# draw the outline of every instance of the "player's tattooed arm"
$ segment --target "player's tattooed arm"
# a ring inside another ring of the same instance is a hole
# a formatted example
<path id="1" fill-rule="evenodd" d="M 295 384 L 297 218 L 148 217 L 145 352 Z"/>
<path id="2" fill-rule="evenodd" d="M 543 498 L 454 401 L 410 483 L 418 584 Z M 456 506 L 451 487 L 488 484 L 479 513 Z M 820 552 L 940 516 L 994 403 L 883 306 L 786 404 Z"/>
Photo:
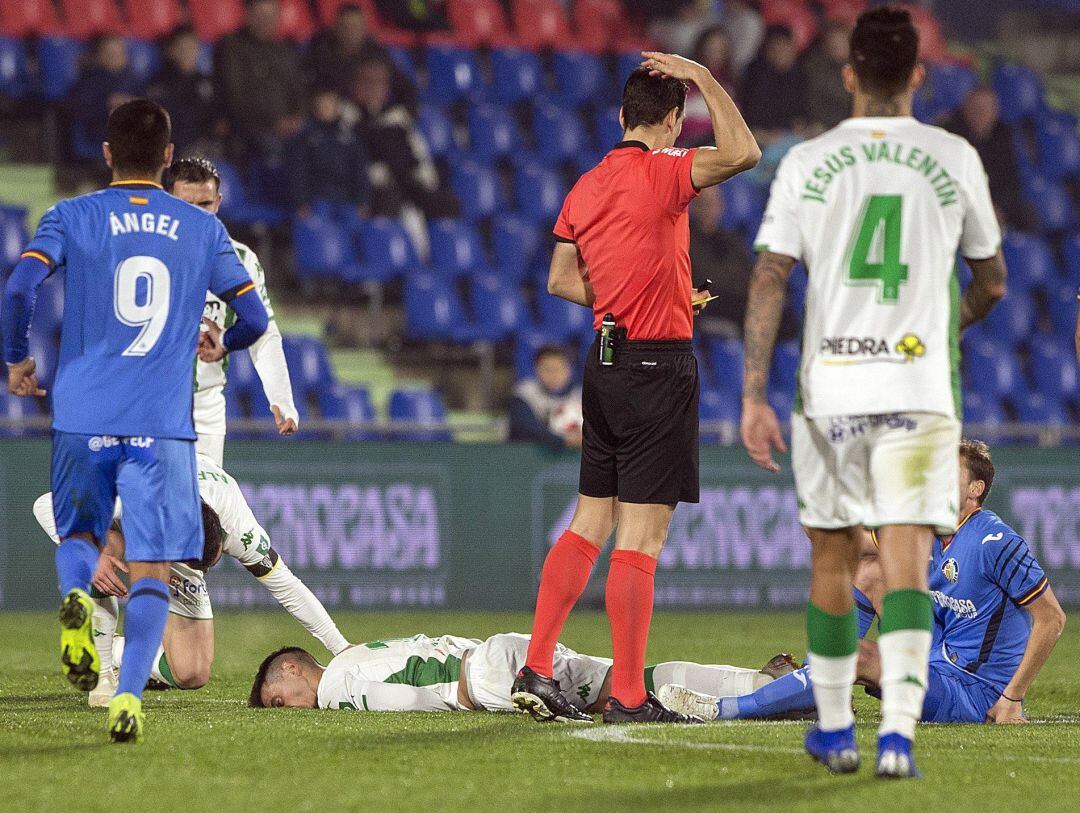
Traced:
<path id="1" fill-rule="evenodd" d="M 1005 296 L 1007 288 L 1007 271 L 1004 259 L 1000 250 L 992 257 L 980 260 L 967 260 L 973 276 L 972 282 L 965 290 L 961 301 L 960 318 L 960 329 L 963 330 L 988 315 L 998 301 Z"/>
<path id="2" fill-rule="evenodd" d="M 787 283 L 796 262 L 794 258 L 766 251 L 759 254 L 751 277 L 744 327 L 745 362 L 744 367 L 743 399 L 761 403 L 766 402 L 768 374 L 775 343 L 781 320 Z"/>

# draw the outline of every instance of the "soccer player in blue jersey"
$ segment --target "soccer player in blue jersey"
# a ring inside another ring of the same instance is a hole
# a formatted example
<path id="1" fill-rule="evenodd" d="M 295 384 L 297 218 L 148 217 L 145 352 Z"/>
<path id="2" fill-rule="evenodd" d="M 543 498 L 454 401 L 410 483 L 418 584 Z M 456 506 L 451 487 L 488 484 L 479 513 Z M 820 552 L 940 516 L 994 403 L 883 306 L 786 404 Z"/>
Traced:
<path id="1" fill-rule="evenodd" d="M 152 101 L 137 99 L 117 107 L 109 116 L 103 153 L 114 178 L 108 189 L 60 202 L 46 212 L 6 287 L 0 325 L 10 393 L 43 397 L 27 345 L 37 288 L 52 272 L 63 271 L 65 296 L 60 355 L 54 384 L 52 482 L 56 526 L 61 542 L 55 553 L 61 600 L 61 661 L 64 674 L 79 690 L 90 691 L 98 681 L 100 661 L 93 642 L 90 584 L 118 495 L 124 504 L 124 529 L 131 580 L 125 627 L 127 644 L 117 692 L 109 707 L 109 732 L 113 742 L 137 742 L 143 729 L 141 697 L 167 619 L 169 562 L 199 559 L 203 543 L 192 421 L 192 350 L 207 362 L 251 344 L 267 327 L 267 313 L 222 224 L 213 216 L 162 191 L 160 179 L 173 154 L 168 113 Z M 215 326 L 199 333 L 207 289 L 231 305 L 238 321 L 222 336 Z"/>
<path id="2" fill-rule="evenodd" d="M 1024 540 L 995 514 L 983 507 L 996 475 L 987 444 L 965 439 L 960 446 L 960 519 L 956 534 L 934 539 L 928 580 L 934 604 L 934 623 L 928 686 L 921 717 L 924 722 L 955 723 L 1024 723 L 1023 700 L 1062 632 L 1066 617 L 1041 568 Z M 667 687 L 661 688 L 661 702 L 684 712 L 724 719 L 760 718 L 814 707 L 814 700 L 805 668 L 743 696 L 714 699 Z M 860 571 L 862 590 L 855 594 L 862 635 L 869 628 L 884 593 L 880 580 L 873 578 L 873 559 L 865 559 Z M 880 686 L 880 656 L 875 642 L 861 642 L 856 677 L 873 695 Z"/>

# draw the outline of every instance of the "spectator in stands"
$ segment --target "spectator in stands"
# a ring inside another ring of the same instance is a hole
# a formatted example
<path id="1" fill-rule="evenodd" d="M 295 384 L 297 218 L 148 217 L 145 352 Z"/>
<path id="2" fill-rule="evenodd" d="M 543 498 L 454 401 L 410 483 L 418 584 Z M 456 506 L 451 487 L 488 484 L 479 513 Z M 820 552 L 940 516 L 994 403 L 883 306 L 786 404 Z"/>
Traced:
<path id="1" fill-rule="evenodd" d="M 357 126 L 363 138 L 372 163 L 372 207 L 375 214 L 397 216 L 403 204 L 409 203 L 431 218 L 456 216 L 458 207 L 452 192 L 442 188 L 438 171 L 432 160 L 426 143 L 412 115 L 404 105 L 394 101 L 391 90 L 392 66 L 385 59 L 369 58 L 362 63 L 354 78 L 351 100 L 356 108 Z"/>
<path id="2" fill-rule="evenodd" d="M 172 136 L 177 155 L 182 157 L 190 154 L 212 152 L 207 141 L 210 134 L 223 135 L 225 127 L 216 104 L 214 83 L 210 76 L 199 69 L 199 43 L 193 27 L 181 26 L 171 33 L 164 42 L 164 64 L 148 88 L 147 95 L 162 105 L 170 114 L 172 122 Z"/>
<path id="3" fill-rule="evenodd" d="M 383 20 L 398 28 L 420 32 L 444 31 L 451 29 L 446 7 L 448 0 L 409 0 L 405 3 L 400 0 L 375 0 L 376 9 Z"/>
<path id="4" fill-rule="evenodd" d="M 835 21 L 830 23 L 805 56 L 804 64 L 806 97 L 805 112 L 810 123 L 820 130 L 830 129 L 851 114 L 851 97 L 843 85 L 842 68 L 848 62 L 851 30 L 845 23 Z"/>
<path id="5" fill-rule="evenodd" d="M 703 30 L 694 45 L 692 59 L 705 66 L 734 99 L 736 95 L 731 67 L 731 41 L 724 26 L 714 25 Z M 708 109 L 700 93 L 692 84 L 687 93 L 684 122 L 679 144 L 691 146 L 711 143 L 713 134 L 712 123 Z"/>
<path id="6" fill-rule="evenodd" d="M 215 50 L 214 68 L 218 95 L 236 141 L 234 146 L 239 155 L 246 155 L 252 150 L 265 159 L 278 159 L 285 142 L 297 135 L 303 125 L 304 89 L 295 49 L 291 46 L 276 40 L 279 11 L 278 0 L 246 0 L 246 24 L 242 29 L 222 39 Z"/>
<path id="7" fill-rule="evenodd" d="M 752 261 L 745 239 L 737 232 L 720 226 L 725 204 L 722 186 L 705 187 L 690 206 L 690 260 L 695 289 L 707 287 L 703 280 L 711 279 L 710 293 L 717 296 L 695 321 L 698 327 L 706 333 L 731 337 L 741 336 L 752 266 Z"/>
<path id="8" fill-rule="evenodd" d="M 370 195 L 367 152 L 356 130 L 343 122 L 343 101 L 334 88 L 324 88 L 313 93 L 310 117 L 299 134 L 286 147 L 286 161 L 290 200 L 300 217 L 309 217 L 312 212 L 312 204 L 318 201 L 340 206 L 354 207 L 362 217 L 369 213 Z"/>
<path id="9" fill-rule="evenodd" d="M 768 27 L 758 56 L 747 68 L 740 93 L 742 113 L 760 141 L 771 142 L 786 131 L 791 131 L 801 127 L 805 118 L 804 103 L 805 78 L 798 60 L 798 51 L 791 30 L 784 26 L 774 25 Z"/>
<path id="10" fill-rule="evenodd" d="M 141 89 L 136 78 L 129 68 L 127 48 L 123 38 L 115 35 L 102 35 L 92 42 L 89 51 L 89 59 L 69 93 L 67 105 L 76 142 L 92 148 L 100 161 L 100 145 L 105 139 L 105 126 L 108 115 L 115 107 L 139 95 Z"/>
<path id="11" fill-rule="evenodd" d="M 334 87 L 345 97 L 352 91 L 350 85 L 364 59 L 377 58 L 390 62 L 389 53 L 371 35 L 366 22 L 363 9 L 354 2 L 347 2 L 338 8 L 334 25 L 315 34 L 309 45 L 306 66 L 309 80 L 314 87 Z M 416 92 L 410 80 L 395 68 L 392 78 L 392 97 L 414 110 L 416 102 Z"/>
<path id="12" fill-rule="evenodd" d="M 966 99 L 960 111 L 942 122 L 944 127 L 968 140 L 977 150 L 988 176 L 991 195 L 1000 219 L 1005 223 L 1022 230 L 1030 230 L 1036 227 L 1036 218 L 1021 194 L 1020 175 L 1013 144 L 1013 133 L 1010 125 L 1000 119 L 998 98 L 990 87 L 981 87 L 973 90 Z"/>
<path id="13" fill-rule="evenodd" d="M 571 358 L 565 349 L 554 345 L 546 345 L 539 349 L 534 358 L 534 378 L 517 382 L 508 405 L 509 441 L 515 441 L 539 443 L 554 449 L 581 447 L 582 433 L 581 388 L 574 385 Z"/>

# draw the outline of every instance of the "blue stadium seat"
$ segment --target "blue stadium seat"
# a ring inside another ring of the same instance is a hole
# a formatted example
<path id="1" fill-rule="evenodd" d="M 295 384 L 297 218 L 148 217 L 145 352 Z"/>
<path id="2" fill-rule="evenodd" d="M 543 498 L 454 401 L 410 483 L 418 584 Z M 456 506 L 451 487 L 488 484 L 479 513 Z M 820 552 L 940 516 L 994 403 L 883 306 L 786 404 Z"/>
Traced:
<path id="1" fill-rule="evenodd" d="M 157 45 L 149 41 L 133 38 L 127 38 L 126 43 L 128 56 L 129 68 L 140 84 L 146 85 L 155 77 L 162 63 L 161 53 Z"/>
<path id="2" fill-rule="evenodd" d="M 1072 400 L 1080 396 L 1080 375 L 1073 345 L 1063 345 L 1056 337 L 1042 335 L 1038 335 L 1029 342 L 1029 367 L 1033 382 L 1040 393 L 1048 398 L 1058 400 L 1065 399 Z"/>
<path id="3" fill-rule="evenodd" d="M 768 392 L 767 399 L 780 421 L 785 423 L 790 421 L 794 405 L 794 392 L 789 392 L 773 389 Z"/>
<path id="4" fill-rule="evenodd" d="M 982 392 L 989 398 L 1010 398 L 1021 394 L 1029 389 L 1014 351 L 992 338 L 987 339 L 976 337 L 965 342 L 963 358 L 967 381 L 970 389 Z"/>
<path id="5" fill-rule="evenodd" d="M 639 67 L 643 59 L 639 51 L 630 51 L 617 54 L 616 65 L 615 82 L 620 90 L 631 72 L 638 67 Z"/>
<path id="6" fill-rule="evenodd" d="M 45 37 L 37 42 L 37 54 L 42 92 L 47 101 L 58 101 L 63 99 L 78 77 L 80 62 L 85 46 L 77 40 L 65 37 Z"/>
<path id="7" fill-rule="evenodd" d="M 718 339 L 710 342 L 709 349 L 709 356 L 713 369 L 718 388 L 726 393 L 733 393 L 737 396 L 741 395 L 743 376 L 743 345 L 741 341 L 736 339 Z"/>
<path id="8" fill-rule="evenodd" d="M 1080 282 L 1080 232 L 1074 232 L 1066 237 L 1062 247 L 1065 264 L 1065 271 L 1068 278 Z"/>
<path id="9" fill-rule="evenodd" d="M 607 72 L 601 60 L 596 55 L 574 51 L 556 51 L 553 56 L 553 66 L 558 98 L 560 102 L 568 107 L 577 107 L 589 103 L 606 94 L 609 83 Z"/>
<path id="10" fill-rule="evenodd" d="M 959 108 L 973 89 L 979 85 L 979 79 L 974 70 L 968 66 L 942 62 L 929 64 L 929 83 L 934 99 L 935 106 L 939 112 L 945 111 L 952 112 Z"/>
<path id="11" fill-rule="evenodd" d="M 1061 400 L 1045 396 L 1039 392 L 1025 392 L 1014 398 L 1012 402 L 1019 421 L 1023 423 L 1040 424 L 1053 424 L 1060 425 L 1068 422 L 1067 410 Z"/>
<path id="12" fill-rule="evenodd" d="M 1036 140 L 1039 156 L 1040 169 L 1050 178 L 1057 180 L 1080 177 L 1080 136 L 1075 119 L 1069 117 L 1065 119 L 1046 117 L 1036 127 Z"/>
<path id="13" fill-rule="evenodd" d="M 283 348 L 290 375 L 294 393 L 302 396 L 299 401 L 311 394 L 317 394 L 319 389 L 331 386 L 335 380 L 333 369 L 325 344 L 318 338 L 300 335 L 284 335 L 282 340 Z"/>
<path id="14" fill-rule="evenodd" d="M 431 221 L 429 225 L 429 233 L 431 256 L 431 267 L 443 275 L 451 277 L 489 270 L 490 266 L 475 228 L 463 221 L 446 218 Z"/>
<path id="15" fill-rule="evenodd" d="M 359 221 L 357 230 L 363 251 L 363 260 L 357 271 L 363 280 L 388 281 L 420 267 L 420 261 L 412 241 L 402 225 L 398 220 L 386 216 Z"/>
<path id="16" fill-rule="evenodd" d="M 6 274 L 18 261 L 25 247 L 29 241 L 29 236 L 26 225 L 27 210 L 21 207 L 0 205 L 0 274 Z"/>
<path id="17" fill-rule="evenodd" d="M 536 257 L 542 243 L 543 233 L 536 225 L 513 213 L 496 214 L 493 220 L 491 235 L 496 269 L 501 277 L 508 283 L 520 283 L 526 280 L 529 267 Z"/>
<path id="18" fill-rule="evenodd" d="M 619 106 L 602 107 L 596 110 L 594 118 L 596 148 L 605 152 L 610 150 L 613 146 L 622 140 L 623 130 L 619 120 Z"/>
<path id="19" fill-rule="evenodd" d="M 436 105 L 425 104 L 420 106 L 418 117 L 418 126 L 426 141 L 430 152 L 436 158 L 445 157 L 456 149 L 452 123 L 442 108 Z"/>
<path id="20" fill-rule="evenodd" d="M 727 229 L 745 229 L 760 222 L 765 204 L 765 192 L 748 173 L 742 173 L 731 178 L 719 188 L 724 201 L 724 207 L 720 223 Z"/>
<path id="21" fill-rule="evenodd" d="M 253 404 L 258 398 L 265 404 L 265 396 L 262 388 L 262 384 L 249 353 L 243 352 L 229 354 L 229 362 L 227 370 L 227 390 L 231 390 L 239 396 L 249 399 Z"/>
<path id="22" fill-rule="evenodd" d="M 593 329 L 593 313 L 590 309 L 549 294 L 545 290 L 538 297 L 538 306 L 542 331 L 560 341 L 571 341 L 579 337 L 591 336 Z"/>
<path id="23" fill-rule="evenodd" d="M 245 225 L 264 224 L 270 226 L 284 223 L 287 218 L 286 212 L 278 208 L 255 200 L 250 196 L 237 168 L 227 161 L 214 161 L 221 181 L 220 190 L 223 198 L 220 213 L 221 218 L 230 224 Z"/>
<path id="24" fill-rule="evenodd" d="M 302 280 L 308 279 L 333 278 L 343 279 L 358 272 L 358 264 L 352 240 L 340 225 L 330 220 L 313 216 L 306 218 L 296 218 L 293 223 L 293 244 L 296 261 L 297 276 Z"/>
<path id="25" fill-rule="evenodd" d="M 409 49 L 395 45 L 387 45 L 386 49 L 389 54 L 394 65 L 399 71 L 407 77 L 415 87 L 419 84 L 419 79 L 417 69 Z"/>
<path id="26" fill-rule="evenodd" d="M 535 105 L 533 120 L 533 133 L 536 151 L 541 160 L 550 165 L 556 165 L 564 161 L 576 159 L 583 153 L 591 153 L 585 128 L 579 114 L 548 102 L 540 102 Z"/>
<path id="27" fill-rule="evenodd" d="M 1077 293 L 1077 284 L 1073 282 L 1065 282 L 1059 284 L 1048 292 L 1048 300 L 1049 312 L 1055 335 L 1062 341 L 1067 342 L 1074 336 L 1078 308 Z"/>
<path id="28" fill-rule="evenodd" d="M 796 386 L 800 362 L 800 347 L 798 341 L 787 341 L 777 345 L 774 351 L 770 379 L 770 391 L 774 390 L 780 393 L 794 394 Z"/>
<path id="29" fill-rule="evenodd" d="M 567 191 L 565 183 L 559 174 L 533 161 L 523 160 L 519 165 L 515 174 L 516 201 L 520 212 L 534 222 L 546 224 L 547 229 L 551 227 L 560 212 Z"/>
<path id="30" fill-rule="evenodd" d="M 40 417 L 38 399 L 10 395 L 5 385 L 0 391 L 0 418 L 16 422 L 12 426 L 0 425 L 0 437 L 23 437 L 31 435 L 43 435 L 47 433 L 47 429 L 30 429 L 24 423 L 30 419 Z"/>
<path id="31" fill-rule="evenodd" d="M 566 343 L 563 337 L 553 335 L 541 330 L 534 329 L 514 335 L 514 364 L 515 380 L 522 380 L 534 377 L 534 361 L 536 353 L 544 346 L 552 345 L 565 347 Z M 575 370 L 575 377 L 580 379 L 580 370 Z"/>
<path id="32" fill-rule="evenodd" d="M 24 98 L 30 92 L 29 59 L 25 44 L 20 40 L 5 36 L 0 38 L 0 93 L 16 100 Z"/>
<path id="33" fill-rule="evenodd" d="M 1068 193 L 1061 183 L 1050 179 L 1041 173 L 1031 173 L 1024 176 L 1025 195 L 1036 209 L 1041 230 L 1048 232 L 1058 232 L 1070 229 L 1076 225 L 1073 207 Z"/>
<path id="34" fill-rule="evenodd" d="M 1002 252 L 1010 272 L 1010 291 L 1019 289 L 1030 290 L 1036 287 L 1046 288 L 1054 285 L 1060 275 L 1050 247 L 1041 236 L 1013 230 L 1008 230 L 1002 241 Z"/>
<path id="35" fill-rule="evenodd" d="M 508 286 L 505 280 L 495 274 L 485 274 L 472 279 L 471 298 L 476 324 L 485 339 L 491 341 L 500 341 L 520 333 L 530 331 L 532 320 L 525 302 L 517 288 Z"/>
<path id="36" fill-rule="evenodd" d="M 994 426 L 1006 423 L 1008 419 L 999 398 L 992 396 L 988 396 L 977 389 L 970 391 L 965 391 L 963 397 L 963 412 L 965 424 L 984 424 Z M 981 439 L 989 440 L 983 436 Z"/>
<path id="37" fill-rule="evenodd" d="M 441 46 L 429 46 L 426 51 L 426 61 L 428 72 L 428 83 L 423 92 L 424 101 L 442 104 L 449 104 L 459 101 L 473 99 L 482 86 L 481 74 L 474 53 L 461 48 Z"/>
<path id="38" fill-rule="evenodd" d="M 1031 333 L 1036 320 L 1036 308 L 1031 296 L 1022 290 L 1011 290 L 1007 296 L 998 303 L 983 321 L 982 328 L 986 336 L 993 338 L 1011 348 L 1024 341 Z"/>
<path id="39" fill-rule="evenodd" d="M 733 442 L 737 436 L 741 409 L 738 397 L 729 392 L 711 389 L 701 391 L 699 403 L 699 418 L 704 425 L 700 435 L 700 442 L 704 444 L 720 444 Z M 714 428 L 711 424 L 721 424 Z"/>
<path id="40" fill-rule="evenodd" d="M 461 204 L 463 215 L 471 221 L 483 220 L 505 209 L 505 202 L 498 173 L 493 167 L 478 162 L 470 158 L 460 158 L 451 164 L 451 186 Z"/>
<path id="41" fill-rule="evenodd" d="M 1036 72 L 1029 68 L 1014 64 L 1002 64 L 995 69 L 992 76 L 992 84 L 999 97 L 1001 118 L 1007 122 L 1014 123 L 1035 117 L 1043 108 L 1043 90 L 1041 80 Z"/>
<path id="42" fill-rule="evenodd" d="M 397 422 L 413 424 L 410 428 L 392 432 L 394 438 L 405 441 L 450 441 L 452 437 L 447 426 L 446 408 L 441 396 L 437 392 L 422 390 L 395 390 L 391 395 L 389 403 L 389 417 L 392 422 Z"/>
<path id="43" fill-rule="evenodd" d="M 504 104 L 514 104 L 532 99 L 543 89 L 543 70 L 539 57 L 533 53 L 512 49 L 497 49 L 491 52 L 491 63 L 494 100 Z"/>
<path id="44" fill-rule="evenodd" d="M 338 384 L 320 391 L 318 398 L 320 414 L 324 420 L 342 422 L 353 424 L 369 424 L 365 427 L 346 430 L 344 436 L 346 440 L 361 441 L 379 440 L 383 435 L 378 428 L 370 425 L 376 423 L 377 417 L 368 389 L 364 387 L 349 387 Z"/>
<path id="45" fill-rule="evenodd" d="M 487 104 L 479 104 L 471 107 L 468 114 L 471 154 L 478 160 L 491 163 L 510 155 L 520 148 L 521 137 L 517 122 L 511 113 L 503 107 Z"/>
<path id="46" fill-rule="evenodd" d="M 470 343 L 481 339 L 481 332 L 468 318 L 460 299 L 449 281 L 427 272 L 412 273 L 406 280 L 404 295 L 404 306 L 406 322 L 406 335 L 413 340 L 446 340 L 459 343 Z"/>

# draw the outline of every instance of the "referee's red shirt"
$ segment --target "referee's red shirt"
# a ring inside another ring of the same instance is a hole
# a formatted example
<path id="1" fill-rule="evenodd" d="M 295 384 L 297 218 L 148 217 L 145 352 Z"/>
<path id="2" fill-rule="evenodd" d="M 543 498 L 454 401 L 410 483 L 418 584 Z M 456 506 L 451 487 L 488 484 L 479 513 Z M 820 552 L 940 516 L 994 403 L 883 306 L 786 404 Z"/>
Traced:
<path id="1" fill-rule="evenodd" d="M 617 144 L 596 167 L 582 175 L 566 198 L 553 231 L 558 240 L 576 244 L 588 269 L 588 278 L 595 292 L 594 325 L 597 330 L 604 315 L 611 312 L 632 340 L 660 340 L 691 339 L 692 321 L 688 204 L 698 193 L 690 180 L 694 149 L 668 148 L 650 151 L 642 142 L 630 141 Z"/>

